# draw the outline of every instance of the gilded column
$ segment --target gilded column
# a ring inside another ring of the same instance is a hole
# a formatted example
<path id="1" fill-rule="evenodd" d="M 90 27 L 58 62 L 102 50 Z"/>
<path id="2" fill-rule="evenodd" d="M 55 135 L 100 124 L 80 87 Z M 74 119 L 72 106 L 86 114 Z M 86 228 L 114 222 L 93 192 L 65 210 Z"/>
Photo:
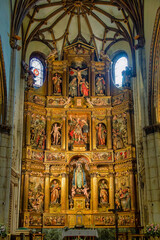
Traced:
<path id="1" fill-rule="evenodd" d="M 67 190 L 67 183 L 66 185 L 67 181 L 67 178 L 66 173 L 62 173 L 61 177 L 62 175 L 61 186 L 61 208 L 62 212 L 65 212 L 67 204 L 66 194 Z"/>
<path id="2" fill-rule="evenodd" d="M 29 173 L 30 172 L 26 171 L 24 177 L 24 191 L 23 189 L 24 194 L 23 209 L 24 212 L 27 212 L 28 210 L 28 199 L 29 185 Z"/>
<path id="3" fill-rule="evenodd" d="M 112 118 L 111 113 L 109 110 L 107 113 L 107 147 L 108 149 L 112 149 Z"/>
<path id="4" fill-rule="evenodd" d="M 63 120 L 62 127 L 62 150 L 65 150 L 65 142 L 66 134 L 65 127 L 66 129 L 65 125 L 65 121 L 66 123 L 65 119 L 67 118 L 63 117 L 62 120 Z"/>
<path id="5" fill-rule="evenodd" d="M 48 70 L 48 96 L 51 96 L 53 91 L 53 87 L 52 76 L 52 67 L 51 63 L 49 63 Z"/>
<path id="6" fill-rule="evenodd" d="M 95 96 L 95 63 L 93 62 L 91 62 L 91 84 L 92 88 L 91 95 L 94 96 Z"/>
<path id="7" fill-rule="evenodd" d="M 134 211 L 135 211 L 135 206 L 136 208 L 135 204 L 136 206 L 135 190 L 135 180 L 134 171 L 132 170 L 130 170 L 130 184 L 131 198 L 131 210 Z"/>
<path id="8" fill-rule="evenodd" d="M 26 145 L 28 145 L 29 147 L 30 143 L 30 132 L 31 118 L 31 114 L 28 110 L 26 117 Z"/>
<path id="9" fill-rule="evenodd" d="M 107 59 L 106 61 L 106 71 L 105 78 L 106 82 L 105 80 L 106 84 L 106 95 L 109 96 L 111 95 L 110 82 L 110 63 Z"/>
<path id="10" fill-rule="evenodd" d="M 114 174 L 112 173 L 110 173 L 109 186 L 110 186 L 109 189 L 109 199 L 110 209 L 114 209 L 114 195 L 115 191 L 114 186 Z"/>
<path id="11" fill-rule="evenodd" d="M 131 145 L 132 143 L 132 131 L 131 118 L 130 110 L 129 110 L 126 112 L 127 116 L 127 125 L 128 139 L 128 144 Z"/>
<path id="12" fill-rule="evenodd" d="M 21 185 L 20 198 L 20 213 L 22 213 L 23 209 L 23 200 L 22 202 L 24 191 L 24 171 L 22 171 L 21 180 Z"/>
<path id="13" fill-rule="evenodd" d="M 93 193 L 93 197 L 92 199 L 93 205 L 93 212 L 97 212 L 98 210 L 98 183 L 97 174 L 95 173 L 94 172 L 92 178 L 93 178 L 92 182 L 93 180 L 93 191 L 92 189 Z"/>
<path id="14" fill-rule="evenodd" d="M 48 151 L 51 147 L 51 119 L 50 112 L 47 111 L 47 125 L 46 140 L 46 148 Z"/>
<path id="15" fill-rule="evenodd" d="M 62 87 L 62 95 L 65 96 L 66 96 L 67 93 L 66 92 L 67 89 L 66 88 L 67 74 L 67 68 L 66 61 L 63 66 L 63 74 Z"/>
<path id="16" fill-rule="evenodd" d="M 92 146 L 94 151 L 96 148 L 96 134 L 95 121 L 95 117 L 92 116 L 92 143 L 93 145 Z"/>
<path id="17" fill-rule="evenodd" d="M 49 167 L 47 164 L 45 167 L 45 195 L 44 202 L 45 200 L 44 205 L 44 210 L 45 212 L 49 212 L 49 208 L 50 196 L 50 182 L 49 171 Z"/>

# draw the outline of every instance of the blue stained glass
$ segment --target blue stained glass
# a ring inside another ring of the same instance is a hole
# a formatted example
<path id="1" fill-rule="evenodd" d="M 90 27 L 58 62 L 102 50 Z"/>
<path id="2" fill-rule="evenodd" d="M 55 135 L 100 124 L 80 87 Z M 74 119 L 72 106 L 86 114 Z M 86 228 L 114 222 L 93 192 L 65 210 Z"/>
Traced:
<path id="1" fill-rule="evenodd" d="M 34 57 L 32 59 L 31 57 L 30 63 L 30 67 L 35 76 L 34 79 L 35 80 L 34 87 L 41 87 L 43 85 L 44 73 L 44 67 L 42 63 L 38 58 Z"/>

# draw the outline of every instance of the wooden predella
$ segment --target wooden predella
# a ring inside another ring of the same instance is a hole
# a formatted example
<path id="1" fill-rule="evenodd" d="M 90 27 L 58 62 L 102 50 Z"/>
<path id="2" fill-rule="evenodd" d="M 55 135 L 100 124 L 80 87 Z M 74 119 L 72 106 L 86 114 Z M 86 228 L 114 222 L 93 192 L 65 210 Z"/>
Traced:
<path id="1" fill-rule="evenodd" d="M 62 61 L 56 60 L 56 53 L 52 52 L 47 59 L 47 69 L 46 80 L 41 88 L 36 89 L 30 85 L 25 92 L 24 133 L 22 168 L 20 222 L 22 227 L 37 228 L 60 228 L 66 226 L 70 228 L 83 225 L 87 228 L 97 227 L 110 228 L 115 227 L 115 215 L 114 211 L 108 211 L 115 209 L 118 216 L 118 227 L 136 227 L 137 222 L 136 165 L 134 139 L 133 108 L 132 92 L 129 85 L 129 78 L 125 78 L 123 84 L 123 89 L 119 89 L 114 86 L 111 75 L 111 62 L 107 55 L 102 54 L 100 61 L 94 61 L 95 51 L 94 47 L 79 41 L 64 48 L 64 56 Z"/>

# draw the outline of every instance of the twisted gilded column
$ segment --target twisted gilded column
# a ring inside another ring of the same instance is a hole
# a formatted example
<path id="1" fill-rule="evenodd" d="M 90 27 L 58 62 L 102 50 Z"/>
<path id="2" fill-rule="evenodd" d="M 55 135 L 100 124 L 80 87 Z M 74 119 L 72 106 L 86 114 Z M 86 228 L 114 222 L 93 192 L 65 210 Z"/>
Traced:
<path id="1" fill-rule="evenodd" d="M 97 212 L 98 210 L 98 184 L 97 173 L 93 173 L 92 176 L 92 181 L 93 187 L 92 191 L 93 195 L 92 196 L 92 200 L 93 212 Z"/>
<path id="2" fill-rule="evenodd" d="M 49 165 L 46 165 L 45 168 L 45 191 L 44 206 L 44 210 L 45 212 L 49 212 L 49 208 L 50 196 L 50 180 L 49 169 Z"/>
<path id="3" fill-rule="evenodd" d="M 130 170 L 130 184 L 131 198 L 131 210 L 134 211 L 135 211 L 136 205 L 135 190 L 135 181 L 134 170 Z"/>
<path id="4" fill-rule="evenodd" d="M 92 147 L 94 151 L 96 148 L 96 130 L 95 121 L 95 117 L 92 116 L 92 145 L 93 143 Z"/>
<path id="5" fill-rule="evenodd" d="M 31 118 L 31 113 L 28 111 L 26 115 L 26 145 L 29 146 L 30 144 L 30 132 Z"/>
<path id="6" fill-rule="evenodd" d="M 111 111 L 107 111 L 107 147 L 108 149 L 112 149 L 112 120 Z"/>
<path id="7" fill-rule="evenodd" d="M 28 211 L 28 199 L 29 185 L 29 173 L 27 170 L 24 175 L 24 190 L 23 191 L 24 195 L 23 206 L 23 211 L 26 212 Z"/>
<path id="8" fill-rule="evenodd" d="M 95 63 L 93 62 L 91 62 L 91 95 L 94 96 L 95 96 Z"/>
<path id="9" fill-rule="evenodd" d="M 46 148 L 48 151 L 51 147 L 51 120 L 50 111 L 47 111 L 47 125 L 46 140 Z"/>
<path id="10" fill-rule="evenodd" d="M 114 196 L 115 192 L 114 179 L 114 174 L 112 173 L 110 173 L 109 184 L 110 188 L 109 186 L 109 200 L 110 208 L 113 209 L 114 209 Z"/>
<path id="11" fill-rule="evenodd" d="M 65 150 L 65 142 L 66 134 L 65 127 L 66 129 L 65 125 L 65 121 L 66 123 L 65 119 L 67 118 L 63 117 L 62 120 L 63 121 L 62 124 L 62 150 Z"/>
<path id="12" fill-rule="evenodd" d="M 127 115 L 127 125 L 128 139 L 128 144 L 131 145 L 132 143 L 132 130 L 131 117 L 131 113 L 129 109 L 126 113 Z"/>
<path id="13" fill-rule="evenodd" d="M 66 195 L 67 191 L 67 177 L 66 173 L 62 173 L 61 176 L 62 176 L 61 183 L 61 208 L 62 212 L 65 212 L 67 205 L 67 201 L 66 197 L 67 193 Z"/>

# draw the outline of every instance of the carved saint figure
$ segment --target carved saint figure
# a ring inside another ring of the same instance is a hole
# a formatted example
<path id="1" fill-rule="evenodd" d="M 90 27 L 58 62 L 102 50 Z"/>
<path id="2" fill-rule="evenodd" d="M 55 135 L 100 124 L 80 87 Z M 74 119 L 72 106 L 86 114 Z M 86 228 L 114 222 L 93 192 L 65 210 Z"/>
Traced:
<path id="1" fill-rule="evenodd" d="M 78 82 L 78 96 L 80 96 L 80 86 L 81 80 L 84 84 L 84 80 L 82 80 L 82 72 L 86 70 L 87 70 L 87 68 L 80 70 L 79 66 L 77 69 L 71 68 L 72 71 L 73 69 L 75 73 L 76 71 Z M 86 86 L 85 85 L 85 87 L 86 87 Z"/>
<path id="2" fill-rule="evenodd" d="M 85 173 L 81 163 L 79 162 L 78 161 L 76 168 L 75 168 L 73 173 L 72 188 L 74 188 L 75 189 L 77 193 L 81 193 L 82 189 L 87 186 Z"/>
<path id="3" fill-rule="evenodd" d="M 102 181 L 99 187 L 100 189 L 100 203 L 108 203 L 108 187 L 105 180 L 102 180 Z"/>
<path id="4" fill-rule="evenodd" d="M 96 94 L 99 95 L 104 95 L 105 91 L 105 81 L 102 75 L 101 76 L 100 72 L 96 78 Z"/>
<path id="5" fill-rule="evenodd" d="M 56 122 L 53 126 L 51 133 L 51 134 L 53 137 L 53 145 L 59 145 L 60 144 L 61 134 L 59 130 L 63 127 L 60 125 L 59 127 L 57 123 Z"/>
<path id="6" fill-rule="evenodd" d="M 100 122 L 96 128 L 97 132 L 97 134 L 98 146 L 103 145 L 105 145 L 106 135 L 106 131 L 105 126 L 101 123 Z"/>
<path id="7" fill-rule="evenodd" d="M 51 186 L 51 204 L 54 204 L 59 202 L 60 196 L 60 188 L 58 183 L 57 180 L 54 180 Z"/>
<path id="8" fill-rule="evenodd" d="M 62 79 L 60 74 L 56 73 L 55 73 L 52 79 L 54 87 L 53 86 L 54 92 L 54 94 L 56 94 L 60 95 L 61 93 L 61 87 Z"/>
<path id="9" fill-rule="evenodd" d="M 72 97 L 77 96 L 77 79 L 78 78 L 74 77 L 73 78 L 69 84 L 69 95 Z"/>
<path id="10" fill-rule="evenodd" d="M 85 78 L 82 78 L 82 81 L 80 82 L 81 88 L 81 93 L 83 96 L 84 97 L 88 96 L 89 94 L 89 85 L 87 81 L 86 82 Z"/>

